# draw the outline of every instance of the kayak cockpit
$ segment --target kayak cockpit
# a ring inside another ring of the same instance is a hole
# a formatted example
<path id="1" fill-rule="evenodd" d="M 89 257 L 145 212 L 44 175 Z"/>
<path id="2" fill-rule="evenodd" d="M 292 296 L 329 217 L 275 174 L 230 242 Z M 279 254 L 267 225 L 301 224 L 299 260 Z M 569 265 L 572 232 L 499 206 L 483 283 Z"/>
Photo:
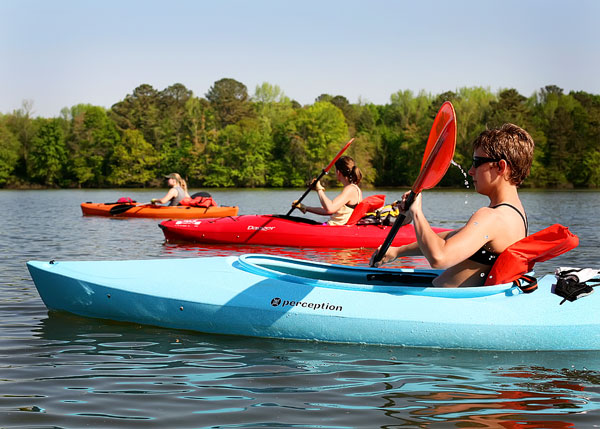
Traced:
<path id="1" fill-rule="evenodd" d="M 315 262 L 271 255 L 253 254 L 241 255 L 234 263 L 234 267 L 264 277 L 279 279 L 295 283 L 309 284 L 315 286 L 332 288 L 401 294 L 412 294 L 453 298 L 478 297 L 500 294 L 507 295 L 515 295 L 521 292 L 511 284 L 481 287 L 447 288 L 433 287 L 431 282 L 443 271 L 439 270 L 386 269 L 363 267 L 355 267 Z"/>

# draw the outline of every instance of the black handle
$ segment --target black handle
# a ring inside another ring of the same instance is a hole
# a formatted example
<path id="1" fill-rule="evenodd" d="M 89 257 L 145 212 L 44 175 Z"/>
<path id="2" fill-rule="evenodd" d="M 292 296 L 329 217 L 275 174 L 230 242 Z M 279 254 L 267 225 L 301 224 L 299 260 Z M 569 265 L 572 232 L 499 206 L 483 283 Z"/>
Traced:
<path id="1" fill-rule="evenodd" d="M 308 195 L 312 189 L 312 185 L 319 181 L 327 172 L 323 169 L 318 177 L 315 179 L 304 193 L 297 202 L 296 204 L 300 204 L 304 198 Z M 293 212 L 296 207 L 292 205 L 292 207 L 285 216 L 289 216 Z"/>
<path id="2" fill-rule="evenodd" d="M 373 266 L 377 263 L 381 261 L 383 257 L 389 248 L 402 224 L 406 218 L 406 215 L 400 214 L 396 219 L 393 225 L 384 242 L 381 246 L 371 266 Z M 405 202 L 405 211 L 408 210 L 414 201 L 416 194 L 411 190 Z"/>

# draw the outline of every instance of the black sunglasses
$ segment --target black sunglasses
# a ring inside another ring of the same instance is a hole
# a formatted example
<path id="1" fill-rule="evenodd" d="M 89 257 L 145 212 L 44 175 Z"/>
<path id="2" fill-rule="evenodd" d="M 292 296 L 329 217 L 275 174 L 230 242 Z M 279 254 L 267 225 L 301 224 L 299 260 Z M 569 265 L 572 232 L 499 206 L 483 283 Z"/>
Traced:
<path id="1" fill-rule="evenodd" d="M 494 162 L 498 162 L 503 158 L 493 158 L 487 157 L 473 156 L 473 159 L 472 164 L 473 168 L 477 168 L 482 165 L 486 163 Z"/>

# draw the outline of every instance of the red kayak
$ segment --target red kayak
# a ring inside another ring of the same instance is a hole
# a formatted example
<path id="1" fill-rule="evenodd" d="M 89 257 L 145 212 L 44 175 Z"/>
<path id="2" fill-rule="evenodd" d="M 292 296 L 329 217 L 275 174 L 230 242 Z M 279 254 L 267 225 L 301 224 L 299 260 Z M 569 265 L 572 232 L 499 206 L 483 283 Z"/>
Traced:
<path id="1" fill-rule="evenodd" d="M 375 225 L 351 225 L 331 226 L 305 218 L 279 215 L 242 215 L 221 218 L 209 219 L 170 220 L 164 221 L 159 224 L 168 242 L 188 242 L 214 244 L 245 244 L 298 247 L 356 248 L 360 247 L 375 248 L 381 245 L 387 236 L 391 226 Z M 398 232 L 393 242 L 394 247 L 416 241 L 413 225 L 404 225 Z M 447 231 L 443 228 L 432 228 L 437 232 Z"/>

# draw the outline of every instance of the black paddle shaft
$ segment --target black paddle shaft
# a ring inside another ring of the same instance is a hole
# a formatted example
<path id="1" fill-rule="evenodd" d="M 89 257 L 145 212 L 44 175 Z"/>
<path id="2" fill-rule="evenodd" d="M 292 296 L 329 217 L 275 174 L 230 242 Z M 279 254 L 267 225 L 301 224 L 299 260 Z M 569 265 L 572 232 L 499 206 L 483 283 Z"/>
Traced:
<path id="1" fill-rule="evenodd" d="M 377 262 L 381 261 L 383 257 L 389 248 L 402 224 L 406 218 L 406 214 L 400 214 L 396 219 L 392 227 L 374 260 L 372 266 L 374 266 Z M 405 211 L 408 210 L 414 201 L 416 194 L 411 190 L 405 202 Z"/>
<path id="2" fill-rule="evenodd" d="M 296 204 L 300 204 L 304 198 L 308 195 L 313 188 L 313 186 L 328 172 L 323 169 L 320 174 L 306 190 L 297 202 Z M 285 216 L 290 216 L 296 207 L 297 206 L 292 206 L 292 207 Z"/>
<path id="3" fill-rule="evenodd" d="M 136 206 L 135 204 L 121 204 L 110 208 L 109 213 L 112 215 L 118 215 L 123 213 Z"/>
<path id="4" fill-rule="evenodd" d="M 120 204 L 113 207 L 109 210 L 109 213 L 114 216 L 116 216 L 126 212 L 127 211 L 133 208 L 148 204 L 151 204 L 149 203 L 142 203 L 140 204 Z"/>

